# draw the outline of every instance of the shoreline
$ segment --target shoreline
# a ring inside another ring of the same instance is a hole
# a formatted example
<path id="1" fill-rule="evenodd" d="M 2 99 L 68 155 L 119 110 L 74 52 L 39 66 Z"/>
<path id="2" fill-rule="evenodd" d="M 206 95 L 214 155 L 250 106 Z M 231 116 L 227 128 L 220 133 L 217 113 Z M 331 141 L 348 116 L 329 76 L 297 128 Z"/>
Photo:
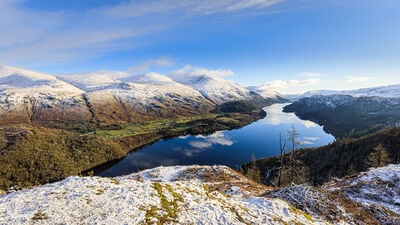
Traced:
<path id="1" fill-rule="evenodd" d="M 262 108 L 258 111 L 251 112 L 245 113 L 227 113 L 219 115 L 214 119 L 206 118 L 204 119 L 194 120 L 187 123 L 194 123 L 190 128 L 182 131 L 173 131 L 174 127 L 167 129 L 158 131 L 154 135 L 150 137 L 146 140 L 130 148 L 123 157 L 118 158 L 105 162 L 81 172 L 81 174 L 85 176 L 92 175 L 96 175 L 110 168 L 114 165 L 122 160 L 130 154 L 130 153 L 135 152 L 145 147 L 153 144 L 159 141 L 172 139 L 181 136 L 188 135 L 211 134 L 217 131 L 226 130 L 231 130 L 238 129 L 245 126 L 264 118 L 267 114 Z M 123 145 L 127 148 L 129 148 L 129 144 L 127 142 L 137 141 L 136 137 L 141 136 L 139 135 L 134 136 L 134 135 L 117 139 L 118 142 Z M 221 119 L 225 118 L 229 118 L 233 116 L 237 119 L 241 119 L 243 121 L 238 121 L 232 122 L 226 121 L 222 122 Z M 212 126 L 205 126 L 204 122 L 212 123 Z"/>

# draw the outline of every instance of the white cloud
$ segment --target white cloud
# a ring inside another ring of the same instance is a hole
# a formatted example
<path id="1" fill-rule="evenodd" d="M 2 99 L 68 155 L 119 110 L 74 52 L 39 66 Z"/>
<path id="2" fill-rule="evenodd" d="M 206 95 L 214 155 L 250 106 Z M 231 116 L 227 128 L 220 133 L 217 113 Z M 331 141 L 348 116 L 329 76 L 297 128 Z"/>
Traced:
<path id="1" fill-rule="evenodd" d="M 283 1 L 284 0 L 234 0 L 236 1 L 228 0 L 174 0 L 164 1 L 164 4 L 160 4 L 160 1 L 154 0 L 149 0 L 145 1 L 132 1 L 112 7 L 102 9 L 100 12 L 108 16 L 128 18 L 133 17 L 139 17 L 151 14 L 151 15 L 160 14 L 173 14 L 178 15 L 177 12 L 185 16 L 202 15 L 208 15 L 220 13 L 240 11 L 248 9 L 252 9 L 259 10 L 273 6 Z"/>
<path id="2" fill-rule="evenodd" d="M 311 79 L 301 80 L 285 80 L 287 81 L 281 80 L 276 80 L 269 82 L 263 84 L 261 88 L 261 89 L 265 90 L 276 91 L 281 92 L 289 88 L 297 87 L 302 86 L 310 86 L 319 84 L 320 80 L 320 78 L 309 78 Z"/>
<path id="3" fill-rule="evenodd" d="M 191 65 L 185 65 L 183 68 L 173 71 L 169 74 L 172 76 L 198 76 L 205 75 L 213 77 L 225 77 L 230 76 L 234 74 L 234 72 L 230 70 L 220 69 L 211 70 L 199 67 L 195 67 Z"/>
<path id="4" fill-rule="evenodd" d="M 3 31 L 0 40 L 0 63 L 13 64 L 17 62 L 44 62 L 48 64 L 54 61 L 70 61 L 96 57 L 109 53 L 136 48 L 147 44 L 146 38 L 153 42 L 159 37 L 155 34 L 168 30 L 191 26 L 194 21 L 202 21 L 209 22 L 208 14 L 224 14 L 225 23 L 228 15 L 233 17 L 238 13 L 257 10 L 268 11 L 268 8 L 281 2 L 277 0 L 238 0 L 234 1 L 226 0 L 178 0 L 158 1 L 154 0 L 140 1 L 126 1 L 117 4 L 88 9 L 83 12 L 79 10 L 60 10 L 52 12 L 29 8 L 24 6 L 25 0 L 1 0 L 0 5 L 0 30 Z M 158 61 L 159 66 L 168 62 Z"/>
<path id="5" fill-rule="evenodd" d="M 128 67 L 128 72 L 133 73 L 133 74 L 142 72 L 152 68 L 153 67 L 170 67 L 174 65 L 174 61 L 172 59 L 165 57 L 161 57 L 163 58 L 151 59 L 144 61 L 138 65 L 137 66 L 133 66 L 129 68 Z"/>
<path id="6" fill-rule="evenodd" d="M 204 141 L 192 141 L 188 143 L 190 144 L 188 145 L 190 145 L 195 148 L 203 149 L 204 148 L 208 148 L 212 146 L 214 144 Z"/>
<path id="7" fill-rule="evenodd" d="M 303 137 L 304 140 L 312 141 L 316 141 L 320 139 L 319 137 Z"/>
<path id="8" fill-rule="evenodd" d="M 347 83 L 353 83 L 364 82 L 374 79 L 373 77 L 359 76 L 347 76 L 346 78 L 345 76 L 346 82 Z"/>
<path id="9" fill-rule="evenodd" d="M 316 143 L 309 141 L 308 141 L 303 141 L 299 144 L 302 145 L 312 145 Z"/>
<path id="10" fill-rule="evenodd" d="M 322 77 L 323 75 L 319 73 L 308 72 L 304 72 L 300 74 L 299 75 L 299 76 L 306 77 Z"/>
<path id="11" fill-rule="evenodd" d="M 198 139 L 202 139 L 202 141 L 193 141 L 189 143 L 192 147 L 203 149 L 201 148 L 208 148 L 214 145 L 232 146 L 235 143 L 227 137 L 226 137 L 224 132 L 222 131 L 218 131 L 210 135 L 200 135 L 194 136 Z"/>

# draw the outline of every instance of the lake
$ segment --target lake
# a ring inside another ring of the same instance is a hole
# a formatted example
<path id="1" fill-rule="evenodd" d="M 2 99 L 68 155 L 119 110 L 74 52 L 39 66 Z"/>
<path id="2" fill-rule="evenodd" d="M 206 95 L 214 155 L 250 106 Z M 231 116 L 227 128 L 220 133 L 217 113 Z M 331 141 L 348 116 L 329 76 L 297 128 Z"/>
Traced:
<path id="1" fill-rule="evenodd" d="M 183 136 L 167 140 L 161 140 L 155 143 L 132 152 L 126 157 L 108 169 L 98 174 L 100 176 L 118 176 L 128 174 L 142 170 L 159 166 L 182 165 L 189 165 L 193 164 L 206 165 L 226 165 L 235 169 L 240 165 L 244 164 L 252 160 L 253 157 L 259 158 L 275 156 L 279 154 L 279 133 L 287 137 L 288 130 L 293 126 L 299 133 L 300 147 L 316 147 L 328 144 L 336 140 L 333 136 L 324 132 L 323 127 L 313 122 L 306 120 L 302 120 L 293 113 L 288 113 L 282 112 L 283 108 L 286 104 L 274 104 L 263 109 L 268 113 L 266 117 L 241 128 L 234 130 L 218 131 L 210 135 L 191 135 Z"/>

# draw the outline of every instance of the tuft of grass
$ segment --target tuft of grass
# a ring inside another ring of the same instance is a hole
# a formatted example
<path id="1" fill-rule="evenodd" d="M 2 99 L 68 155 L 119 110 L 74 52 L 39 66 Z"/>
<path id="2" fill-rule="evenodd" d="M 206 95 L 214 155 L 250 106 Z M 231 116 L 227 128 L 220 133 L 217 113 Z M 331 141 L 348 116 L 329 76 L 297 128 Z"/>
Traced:
<path id="1" fill-rule="evenodd" d="M 31 219 L 34 221 L 43 220 L 44 220 L 48 219 L 48 216 L 44 213 L 40 211 L 38 211 L 38 213 L 37 211 Z"/>
<path id="2" fill-rule="evenodd" d="M 206 194 L 208 194 L 210 191 L 208 185 L 204 184 L 203 183 L 203 188 Z"/>
<path id="3" fill-rule="evenodd" d="M 166 184 L 165 187 L 172 195 L 174 198 L 174 200 L 178 201 L 183 203 L 184 202 L 184 198 L 179 193 L 175 192 L 171 186 L 172 185 Z"/>
<path id="4" fill-rule="evenodd" d="M 121 182 L 116 179 L 112 177 L 109 177 L 110 181 L 115 184 L 117 185 L 120 184 L 120 183 Z"/>
<path id="5" fill-rule="evenodd" d="M 103 189 L 97 189 L 96 193 L 94 194 L 99 195 L 103 194 L 105 190 Z"/>
<path id="6" fill-rule="evenodd" d="M 157 218 L 158 220 L 159 216 L 157 213 L 158 209 L 156 206 L 151 206 L 149 210 L 146 210 L 145 218 L 146 224 L 151 224 L 152 218 Z"/>
<path id="7" fill-rule="evenodd" d="M 289 202 L 288 204 L 289 206 L 291 211 L 296 214 L 301 215 L 309 221 L 311 222 L 315 222 L 315 221 L 311 215 L 303 211 L 296 208 L 292 205 Z"/>

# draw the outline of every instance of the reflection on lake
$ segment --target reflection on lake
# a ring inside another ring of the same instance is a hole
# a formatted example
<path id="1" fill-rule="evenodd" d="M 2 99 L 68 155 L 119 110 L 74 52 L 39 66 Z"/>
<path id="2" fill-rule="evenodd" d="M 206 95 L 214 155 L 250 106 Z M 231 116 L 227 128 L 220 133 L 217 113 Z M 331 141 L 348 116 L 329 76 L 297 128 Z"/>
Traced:
<path id="1" fill-rule="evenodd" d="M 127 174 L 141 170 L 158 166 L 199 164 L 204 165 L 211 165 L 220 164 L 229 166 L 233 168 L 250 161 L 253 155 L 258 158 L 274 156 L 279 154 L 279 133 L 286 135 L 289 128 L 293 125 L 300 134 L 301 147 L 314 147 L 328 144 L 334 140 L 333 136 L 324 132 L 321 126 L 310 121 L 300 119 L 293 113 L 285 113 L 281 111 L 286 104 L 276 104 L 263 109 L 268 113 L 265 118 L 246 126 L 236 130 L 226 131 L 218 131 L 210 135 L 191 135 L 183 136 L 168 140 L 162 140 L 158 142 L 131 153 L 125 158 L 110 168 L 98 174 L 101 176 L 115 176 Z"/>

